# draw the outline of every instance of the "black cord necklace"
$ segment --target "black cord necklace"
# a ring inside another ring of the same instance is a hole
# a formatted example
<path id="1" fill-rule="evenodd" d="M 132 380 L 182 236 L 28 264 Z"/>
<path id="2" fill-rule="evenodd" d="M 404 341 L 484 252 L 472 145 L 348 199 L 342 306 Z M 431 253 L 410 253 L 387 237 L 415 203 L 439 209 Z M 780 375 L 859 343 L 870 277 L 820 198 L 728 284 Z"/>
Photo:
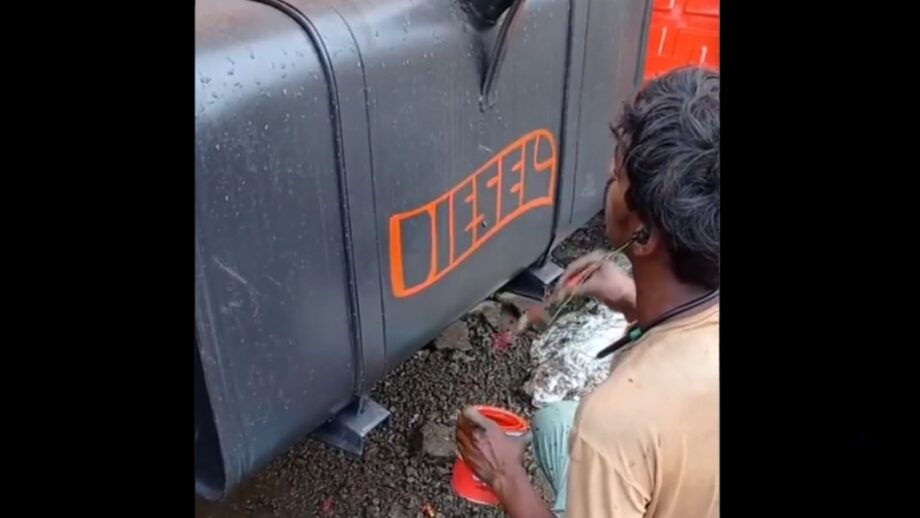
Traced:
<path id="1" fill-rule="evenodd" d="M 712 291 L 666 312 L 656 318 L 643 329 L 637 325 L 617 341 L 602 350 L 596 355 L 596 359 L 600 359 L 639 339 L 656 326 L 674 317 L 687 312 L 719 297 L 719 290 L 717 289 Z"/>

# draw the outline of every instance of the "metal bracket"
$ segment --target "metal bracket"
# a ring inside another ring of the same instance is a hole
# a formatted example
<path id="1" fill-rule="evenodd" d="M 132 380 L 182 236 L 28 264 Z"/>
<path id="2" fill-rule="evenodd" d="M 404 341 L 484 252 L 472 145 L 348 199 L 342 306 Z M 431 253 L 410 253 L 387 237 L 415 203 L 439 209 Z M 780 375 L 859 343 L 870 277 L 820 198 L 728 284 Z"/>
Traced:
<path id="1" fill-rule="evenodd" d="M 344 408 L 332 419 L 311 434 L 317 439 L 325 443 L 343 450 L 354 455 L 361 456 L 366 436 L 374 429 L 388 419 L 390 412 L 382 406 L 366 396 L 362 396 Z"/>
<path id="2" fill-rule="evenodd" d="M 538 266 L 533 266 L 518 275 L 514 278 L 506 285 L 505 289 L 519 295 L 539 301 L 543 300 L 547 287 L 557 280 L 565 271 L 550 259 L 543 264 Z"/>

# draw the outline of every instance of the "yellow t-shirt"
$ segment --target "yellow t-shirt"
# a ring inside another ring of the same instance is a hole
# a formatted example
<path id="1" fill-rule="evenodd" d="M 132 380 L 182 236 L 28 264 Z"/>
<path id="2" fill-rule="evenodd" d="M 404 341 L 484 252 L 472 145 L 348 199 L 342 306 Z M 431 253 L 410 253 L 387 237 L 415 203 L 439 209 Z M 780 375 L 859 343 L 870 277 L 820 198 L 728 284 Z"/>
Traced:
<path id="1" fill-rule="evenodd" d="M 580 403 L 570 437 L 570 458 L 565 517 L 570 518 L 622 518 L 643 517 L 666 518 L 711 518 L 719 516 L 719 309 L 717 304 L 698 313 L 653 329 L 616 358 L 610 376 Z"/>

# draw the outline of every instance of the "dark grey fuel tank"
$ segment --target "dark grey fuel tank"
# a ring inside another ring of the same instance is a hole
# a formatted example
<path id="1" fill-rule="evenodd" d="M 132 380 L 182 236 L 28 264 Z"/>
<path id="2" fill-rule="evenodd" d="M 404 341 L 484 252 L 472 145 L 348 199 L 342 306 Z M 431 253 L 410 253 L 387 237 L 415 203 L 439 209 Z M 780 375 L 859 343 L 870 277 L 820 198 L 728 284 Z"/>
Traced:
<path id="1" fill-rule="evenodd" d="M 196 9 L 195 129 L 196 251 L 195 445 L 197 493 L 210 499 L 219 496 L 333 416 L 468 309 L 529 265 L 544 258 L 550 247 L 599 211 L 613 146 L 608 124 L 640 83 L 650 0 L 365 0 L 197 0 Z"/>

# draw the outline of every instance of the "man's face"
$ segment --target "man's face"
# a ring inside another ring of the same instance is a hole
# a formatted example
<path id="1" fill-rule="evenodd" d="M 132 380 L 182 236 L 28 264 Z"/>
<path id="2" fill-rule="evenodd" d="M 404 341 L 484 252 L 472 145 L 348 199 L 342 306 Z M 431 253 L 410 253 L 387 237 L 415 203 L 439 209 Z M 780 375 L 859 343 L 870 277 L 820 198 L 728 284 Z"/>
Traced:
<path id="1" fill-rule="evenodd" d="M 633 231 L 633 218 L 626 205 L 625 194 L 629 187 L 628 178 L 625 172 L 623 150 L 624 146 L 620 144 L 617 148 L 612 164 L 606 192 L 604 208 L 607 238 L 614 247 L 619 247 L 627 241 Z"/>

